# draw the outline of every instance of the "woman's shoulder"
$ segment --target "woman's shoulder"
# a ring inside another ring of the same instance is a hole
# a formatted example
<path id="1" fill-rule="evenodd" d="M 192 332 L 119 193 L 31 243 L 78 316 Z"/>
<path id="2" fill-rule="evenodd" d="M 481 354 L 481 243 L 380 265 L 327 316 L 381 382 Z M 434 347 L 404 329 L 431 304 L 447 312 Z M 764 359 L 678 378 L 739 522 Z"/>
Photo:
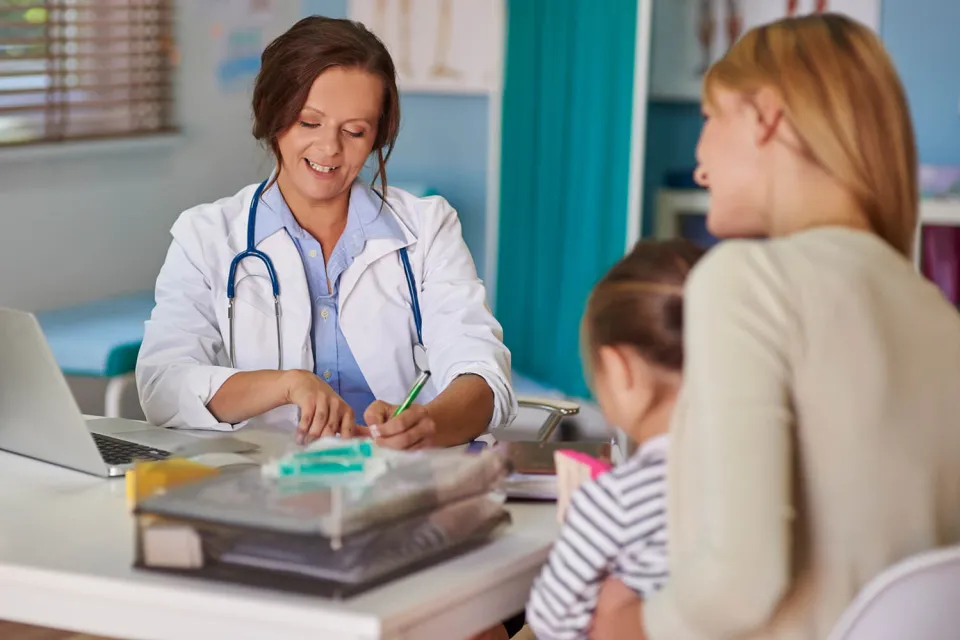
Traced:
<path id="1" fill-rule="evenodd" d="M 805 297 L 800 293 L 804 286 L 792 262 L 791 248 L 776 240 L 728 240 L 714 247 L 696 264 L 687 280 L 684 293 L 684 328 L 692 334 L 718 336 L 737 327 L 754 331 L 761 326 L 784 330 L 796 324 L 798 309 Z"/>
<path id="2" fill-rule="evenodd" d="M 172 235 L 176 238 L 182 240 L 193 237 L 209 239 L 218 236 L 226 237 L 234 233 L 242 226 L 245 231 L 249 204 L 259 183 L 246 186 L 236 193 L 210 202 L 198 204 L 180 213 L 171 230 Z"/>
<path id="3" fill-rule="evenodd" d="M 807 281 L 814 281 L 828 277 L 834 277 L 837 273 L 866 266 L 869 270 L 888 267 L 911 270 L 909 262 L 890 248 L 873 234 L 839 227 L 821 227 L 773 239 L 739 239 L 723 241 L 710 250 L 691 272 L 690 282 L 707 281 L 712 286 L 736 284 L 745 282 L 801 286 Z"/>
<path id="4" fill-rule="evenodd" d="M 710 249 L 704 257 L 697 263 L 689 275 L 686 288 L 688 293 L 702 291 L 708 291 L 716 295 L 755 292 L 759 289 L 781 289 L 787 286 L 788 260 L 785 255 L 790 252 L 778 241 L 737 239 L 724 241 Z"/>

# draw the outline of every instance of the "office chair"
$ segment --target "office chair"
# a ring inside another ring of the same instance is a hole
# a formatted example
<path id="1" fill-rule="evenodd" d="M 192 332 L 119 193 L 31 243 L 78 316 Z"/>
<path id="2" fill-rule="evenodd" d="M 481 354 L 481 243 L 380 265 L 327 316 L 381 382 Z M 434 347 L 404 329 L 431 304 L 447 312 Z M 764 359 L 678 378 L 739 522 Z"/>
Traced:
<path id="1" fill-rule="evenodd" d="M 960 637 L 960 545 L 920 553 L 891 566 L 868 583 L 847 609 L 829 636 L 829 640 L 954 640 Z"/>

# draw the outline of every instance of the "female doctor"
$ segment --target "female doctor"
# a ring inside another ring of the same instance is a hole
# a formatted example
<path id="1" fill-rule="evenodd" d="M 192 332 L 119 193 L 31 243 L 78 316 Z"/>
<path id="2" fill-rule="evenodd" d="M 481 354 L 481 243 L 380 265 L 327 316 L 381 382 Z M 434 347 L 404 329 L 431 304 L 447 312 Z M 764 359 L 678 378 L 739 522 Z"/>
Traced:
<path id="1" fill-rule="evenodd" d="M 382 43 L 359 23 L 312 16 L 302 20 L 266 47 L 253 93 L 254 137 L 271 148 L 278 168 L 265 182 L 248 186 L 235 195 L 184 211 L 172 228 L 173 240 L 156 284 L 156 306 L 146 326 L 136 372 L 141 402 L 149 422 L 163 426 L 232 430 L 251 420 L 290 430 L 301 443 L 326 435 L 369 434 L 385 446 L 403 449 L 455 445 L 510 421 L 517 411 L 509 380 L 510 354 L 502 342 L 502 329 L 485 306 L 485 290 L 462 237 L 457 214 L 442 197 L 420 198 L 386 185 L 385 164 L 399 131 L 399 102 L 394 63 Z M 423 369 L 433 375 L 414 406 L 391 418 Z M 378 189 L 358 181 L 358 174 L 372 155 L 377 162 Z"/>

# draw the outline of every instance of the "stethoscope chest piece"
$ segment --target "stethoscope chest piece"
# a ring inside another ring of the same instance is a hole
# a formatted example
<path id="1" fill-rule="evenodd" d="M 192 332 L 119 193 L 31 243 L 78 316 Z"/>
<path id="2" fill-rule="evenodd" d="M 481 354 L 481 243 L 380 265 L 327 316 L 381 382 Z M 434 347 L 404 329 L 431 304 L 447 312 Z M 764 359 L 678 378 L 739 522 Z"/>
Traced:
<path id="1" fill-rule="evenodd" d="M 421 373 L 429 370 L 429 366 L 426 348 L 425 348 L 423 344 L 418 342 L 413 347 L 413 355 L 414 363 L 418 372 Z"/>

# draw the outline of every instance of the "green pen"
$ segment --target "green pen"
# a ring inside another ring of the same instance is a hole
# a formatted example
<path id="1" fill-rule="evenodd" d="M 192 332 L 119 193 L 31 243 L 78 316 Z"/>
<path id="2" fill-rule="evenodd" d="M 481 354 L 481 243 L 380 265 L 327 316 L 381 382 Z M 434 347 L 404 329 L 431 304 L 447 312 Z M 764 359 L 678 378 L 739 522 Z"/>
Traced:
<path id="1" fill-rule="evenodd" d="M 392 417 L 397 417 L 400 413 L 408 408 L 415 400 L 425 385 L 431 374 L 430 371 L 423 371 L 417 378 L 403 403 L 397 407 Z"/>

